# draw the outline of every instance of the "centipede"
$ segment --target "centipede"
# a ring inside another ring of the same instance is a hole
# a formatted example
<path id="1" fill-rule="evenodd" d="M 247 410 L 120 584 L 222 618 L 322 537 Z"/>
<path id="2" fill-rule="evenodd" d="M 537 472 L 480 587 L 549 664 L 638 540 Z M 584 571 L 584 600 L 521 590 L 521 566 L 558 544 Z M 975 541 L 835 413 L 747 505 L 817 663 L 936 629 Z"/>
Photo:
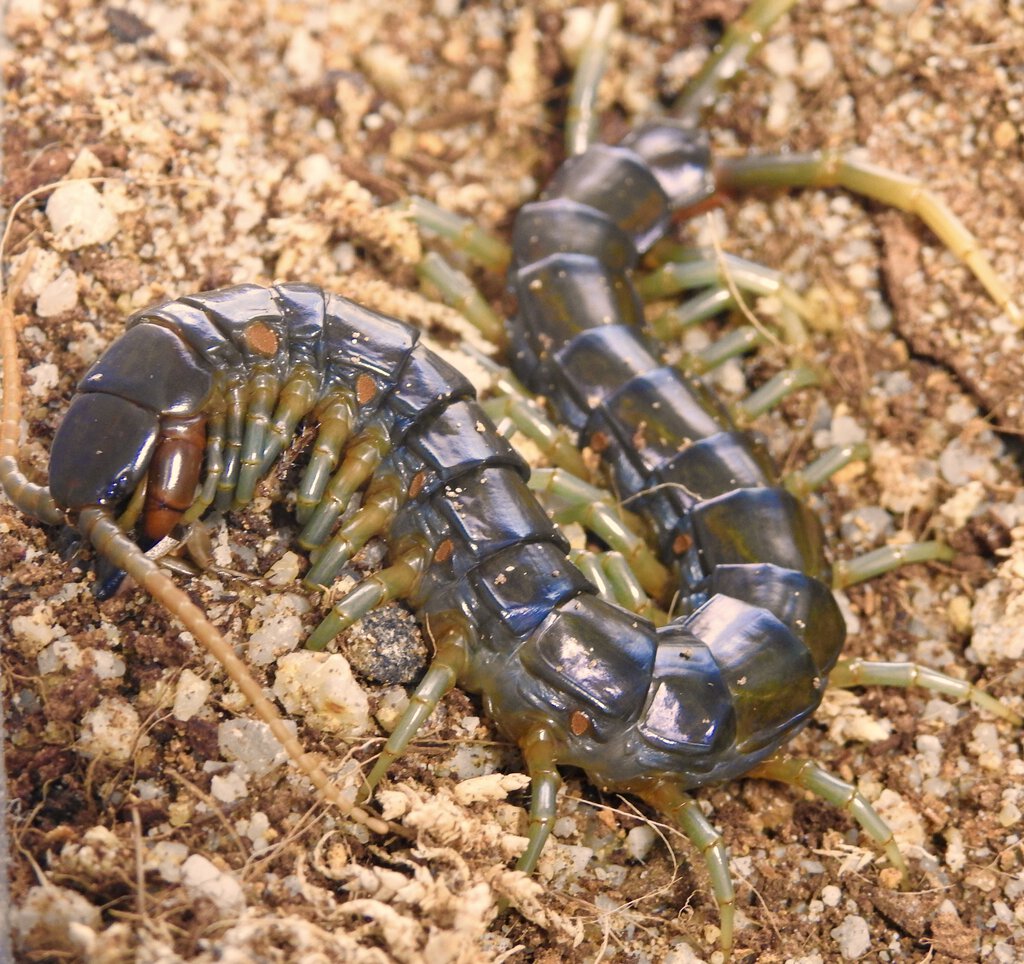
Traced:
<path id="1" fill-rule="evenodd" d="M 48 482 L 33 481 L 21 466 L 22 404 L 14 314 L 5 312 L 2 486 L 11 503 L 90 561 L 96 605 L 124 605 L 133 588 L 151 597 L 214 658 L 339 824 L 361 839 L 401 847 L 417 826 L 389 782 L 436 709 L 457 689 L 469 693 L 521 756 L 530 782 L 528 811 L 496 892 L 526 919 L 560 927 L 508 883 L 536 873 L 558 825 L 563 767 L 582 771 L 598 793 L 638 799 L 693 846 L 717 917 L 708 945 L 726 957 L 746 951 L 748 896 L 734 886 L 728 835 L 701 807 L 699 792 L 749 776 L 788 784 L 843 811 L 885 857 L 894 887 L 913 888 L 915 877 L 889 825 L 851 775 L 833 773 L 790 745 L 814 718 L 827 688 L 917 687 L 970 703 L 981 717 L 1021 726 L 1021 716 L 977 685 L 905 659 L 883 663 L 843 655 L 847 624 L 834 592 L 911 561 L 950 561 L 951 551 L 937 541 L 913 542 L 835 565 L 810 498 L 829 478 L 866 455 L 860 445 L 834 445 L 804 469 L 782 472 L 752 422 L 784 400 L 809 372 L 798 366 L 781 371 L 742 403 L 726 404 L 701 375 L 768 338 L 759 326 L 745 328 L 681 363 L 667 360 L 665 341 L 755 295 L 777 297 L 783 335 L 801 334 L 815 313 L 779 275 L 751 261 L 700 246 L 671 250 L 663 238 L 729 197 L 760 189 L 837 187 L 916 215 L 963 266 L 1003 320 L 1021 326 L 1016 299 L 973 234 L 924 182 L 872 166 L 846 153 L 723 156 L 713 150 L 702 118 L 792 2 L 754 0 L 668 109 L 607 144 L 598 137 L 595 95 L 618 11 L 600 7 L 569 100 L 565 159 L 536 198 L 515 213 L 508 244 L 481 241 L 470 224 L 417 197 L 402 210 L 464 259 L 502 265 L 514 305 L 505 317 L 465 312 L 502 351 L 517 398 L 482 399 L 460 368 L 428 346 L 419 328 L 320 284 L 298 281 L 222 284 L 134 305 L 120 333 L 80 378 L 49 445 Z M 414 613 L 434 651 L 429 664 L 357 785 L 342 789 L 324 753 L 310 753 L 219 627 L 168 573 L 161 549 L 214 513 L 249 516 L 274 482 L 284 488 L 296 546 L 309 556 L 302 586 L 328 599 L 304 646 L 318 652 L 383 603 L 399 601 Z M 503 420 L 515 408 L 515 427 L 545 442 L 548 468 L 533 469 L 510 442 Z M 339 910 L 386 930 L 379 879 L 374 899 L 330 897 Z M 462 309 L 466 290 L 430 255 L 418 268 Z M 343 591 L 333 588 L 376 543 L 385 547 L 384 565 Z M 575 549 L 557 522 L 580 519 L 602 552 Z M 495 895 L 468 930 L 476 941 L 499 912 Z M 648 304 L 667 299 L 675 304 L 651 326 Z M 330 881 L 332 868 L 319 847 L 315 867 Z M 419 841 L 438 860 L 444 847 Z"/>

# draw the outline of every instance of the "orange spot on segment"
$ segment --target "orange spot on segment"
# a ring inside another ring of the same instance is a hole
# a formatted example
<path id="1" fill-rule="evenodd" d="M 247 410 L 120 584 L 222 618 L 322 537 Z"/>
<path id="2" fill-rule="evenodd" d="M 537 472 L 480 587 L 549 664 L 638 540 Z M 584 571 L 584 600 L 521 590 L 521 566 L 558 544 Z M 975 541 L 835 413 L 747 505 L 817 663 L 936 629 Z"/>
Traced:
<path id="1" fill-rule="evenodd" d="M 610 441 L 606 434 L 602 432 L 596 432 L 591 436 L 590 443 L 591 448 L 596 452 L 600 453 L 604 451 L 609 447 Z"/>
<path id="2" fill-rule="evenodd" d="M 279 340 L 275 331 L 263 321 L 257 321 L 250 324 L 246 329 L 244 335 L 245 341 L 250 350 L 257 354 L 267 357 L 271 357 L 277 353 L 279 345 Z"/>
<path id="3" fill-rule="evenodd" d="M 454 549 L 454 544 L 451 539 L 444 539 L 440 544 L 435 552 L 434 559 L 439 562 L 446 562 L 451 556 Z"/>
<path id="4" fill-rule="evenodd" d="M 426 481 L 426 473 L 422 471 L 416 473 L 410 483 L 409 490 L 409 498 L 416 498 L 423 488 Z"/>
<path id="5" fill-rule="evenodd" d="M 590 728 L 590 722 L 587 716 L 582 712 L 577 710 L 572 713 L 570 717 L 570 729 L 573 734 L 577 736 L 583 735 Z"/>
<path id="6" fill-rule="evenodd" d="M 677 555 L 682 555 L 688 551 L 693 545 L 693 541 L 691 537 L 684 534 L 680 534 L 675 539 L 672 546 L 673 553 Z"/>
<path id="7" fill-rule="evenodd" d="M 370 375 L 362 374 L 357 377 L 356 384 L 356 394 L 357 400 L 360 405 L 368 404 L 375 396 L 377 392 L 377 386 L 374 380 Z"/>

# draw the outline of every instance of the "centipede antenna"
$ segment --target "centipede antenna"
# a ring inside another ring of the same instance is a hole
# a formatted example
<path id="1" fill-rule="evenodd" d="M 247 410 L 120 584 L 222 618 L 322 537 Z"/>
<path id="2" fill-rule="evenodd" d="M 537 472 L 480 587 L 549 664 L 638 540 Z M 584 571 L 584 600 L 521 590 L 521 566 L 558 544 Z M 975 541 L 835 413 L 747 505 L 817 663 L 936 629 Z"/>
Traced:
<path id="1" fill-rule="evenodd" d="M 724 36 L 700 70 L 687 84 L 682 93 L 673 104 L 670 113 L 683 123 L 694 126 L 699 122 L 701 114 L 710 106 L 723 87 L 730 82 L 746 65 L 751 55 L 764 42 L 766 31 L 795 4 L 797 0 L 755 0 L 740 17 L 731 23 Z"/>
<path id="2" fill-rule="evenodd" d="M 829 678 L 829 686 L 843 689 L 873 685 L 923 689 L 961 700 L 967 700 L 976 706 L 1008 721 L 1018 727 L 1024 725 L 1024 718 L 1004 704 L 970 682 L 947 675 L 929 667 L 906 661 L 880 661 L 854 659 L 839 661 L 831 672 Z"/>
<path id="3" fill-rule="evenodd" d="M 390 825 L 347 801 L 326 773 L 292 733 L 242 661 L 220 632 L 182 590 L 119 529 L 114 521 L 101 508 L 94 507 L 81 510 L 77 527 L 92 543 L 98 553 L 126 572 L 188 630 L 221 666 L 301 771 L 320 792 L 349 819 L 365 825 L 375 833 L 387 833 Z"/>
<path id="4" fill-rule="evenodd" d="M 9 292 L 4 289 L 2 271 L 0 269 L 0 351 L 3 357 L 2 411 L 0 415 L 0 487 L 9 499 L 21 512 L 49 525 L 61 525 L 65 520 L 64 514 L 53 500 L 48 487 L 31 482 L 21 469 L 17 458 L 20 440 L 23 386 L 18 361 L 18 347 L 12 303 L 14 293 L 23 281 L 23 276 L 15 277 Z M 24 201 L 40 192 L 36 190 L 21 199 L 11 208 L 0 244 L 0 263 L 15 215 Z M 26 261 L 21 274 L 27 273 L 29 265 Z"/>
<path id="5" fill-rule="evenodd" d="M 823 188 L 838 187 L 918 217 L 962 264 L 971 271 L 998 307 L 1019 328 L 1024 327 L 1024 314 L 1015 302 L 1009 288 L 982 251 L 980 242 L 944 202 L 921 181 L 857 160 L 844 152 L 823 151 L 805 154 L 751 156 L 719 160 L 715 166 L 715 177 L 720 190 L 737 191 L 760 187 L 802 187 Z"/>
<path id="6" fill-rule="evenodd" d="M 618 22 L 619 12 L 618 3 L 604 3 L 597 11 L 590 34 L 581 51 L 579 62 L 575 71 L 565 118 L 565 146 L 567 156 L 583 154 L 598 135 L 598 117 L 597 102 L 600 83 L 605 71 L 612 34 Z"/>
<path id="7" fill-rule="evenodd" d="M 853 818 L 871 838 L 883 849 L 891 865 L 900 871 L 904 887 L 909 883 L 909 871 L 896 843 L 892 830 L 862 794 L 851 784 L 827 772 L 811 760 L 794 758 L 781 754 L 754 767 L 750 772 L 751 776 L 777 781 L 802 788 L 829 802 Z"/>

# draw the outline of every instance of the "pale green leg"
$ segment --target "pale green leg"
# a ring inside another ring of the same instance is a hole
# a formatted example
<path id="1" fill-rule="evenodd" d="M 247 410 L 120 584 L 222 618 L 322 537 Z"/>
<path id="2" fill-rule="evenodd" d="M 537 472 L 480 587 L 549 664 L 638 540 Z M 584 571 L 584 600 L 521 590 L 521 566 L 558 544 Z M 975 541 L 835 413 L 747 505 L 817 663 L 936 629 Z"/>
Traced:
<path id="1" fill-rule="evenodd" d="M 363 504 L 339 529 L 322 549 L 312 555 L 315 561 L 304 580 L 307 585 L 329 585 L 349 560 L 373 537 L 385 533 L 391 524 L 404 498 L 400 479 L 395 474 L 384 474 L 375 478 L 367 492 Z"/>
<path id="2" fill-rule="evenodd" d="M 444 302 L 455 309 L 486 338 L 497 345 L 503 345 L 506 340 L 504 321 L 496 314 L 476 287 L 465 274 L 455 268 L 435 252 L 427 252 L 416 268 L 418 275 L 436 288 Z"/>
<path id="3" fill-rule="evenodd" d="M 535 469 L 531 474 L 529 486 L 533 491 L 554 497 L 565 503 L 565 507 L 556 509 L 553 516 L 559 524 L 577 522 L 612 548 L 623 555 L 645 591 L 656 598 L 662 598 L 667 592 L 673 576 L 661 563 L 635 530 L 640 524 L 611 500 L 611 495 L 558 468 L 552 469 Z"/>
<path id="4" fill-rule="evenodd" d="M 654 334 L 665 340 L 675 339 L 687 326 L 711 316 L 709 309 L 714 304 L 718 310 L 735 306 L 733 290 L 761 297 L 774 297 L 780 305 L 778 326 L 784 340 L 790 344 L 799 345 L 807 341 L 806 326 L 818 323 L 820 313 L 786 283 L 781 273 L 727 252 L 708 253 L 702 249 L 684 249 L 679 253 L 682 258 L 663 265 L 638 280 L 637 289 L 643 299 L 648 302 L 696 289 L 711 289 L 697 296 L 698 302 L 687 302 L 655 319 L 651 324 Z"/>
<path id="5" fill-rule="evenodd" d="M 530 819 L 527 847 L 516 864 L 516 869 L 527 874 L 533 874 L 544 846 L 553 829 L 557 813 L 557 794 L 562 782 L 556 766 L 556 742 L 554 734 L 548 727 L 537 725 L 522 738 L 520 745 L 531 780 L 531 796 Z"/>
<path id="6" fill-rule="evenodd" d="M 483 400 L 482 406 L 502 434 L 507 435 L 513 430 L 518 431 L 537 445 L 544 456 L 552 463 L 576 475 L 586 474 L 586 468 L 579 450 L 565 430 L 548 419 L 539 406 L 533 401 L 515 395 L 506 394 Z"/>
<path id="7" fill-rule="evenodd" d="M 1018 726 L 1024 725 L 1024 718 L 1002 703 L 970 682 L 952 677 L 931 668 L 906 661 L 889 662 L 854 659 L 850 660 L 840 660 L 830 674 L 828 686 L 846 689 L 861 686 L 878 685 L 910 688 L 917 687 L 960 700 L 968 700 L 975 705 Z"/>
<path id="8" fill-rule="evenodd" d="M 685 354 L 680 360 L 678 364 L 684 373 L 692 377 L 699 377 L 719 367 L 731 359 L 748 353 L 767 342 L 766 333 L 746 324 L 728 332 L 698 352 Z"/>
<path id="9" fill-rule="evenodd" d="M 355 402 L 349 393 L 340 390 L 317 407 L 316 415 L 319 428 L 310 458 L 298 488 L 296 503 L 296 517 L 300 523 L 305 524 L 323 499 L 326 490 L 341 458 L 341 449 L 346 444 L 356 415 Z"/>
<path id="10" fill-rule="evenodd" d="M 430 716 L 440 701 L 456 684 L 460 673 L 467 660 L 470 641 L 466 635 L 454 627 L 436 640 L 436 655 L 426 673 L 420 682 L 365 781 L 360 797 L 363 801 L 369 797 L 392 764 L 405 752 L 415 735 Z"/>
<path id="11" fill-rule="evenodd" d="M 366 578 L 338 601 L 307 641 L 306 649 L 323 650 L 330 641 L 369 612 L 386 602 L 409 595 L 415 588 L 433 558 L 433 552 L 427 546 L 415 546 L 399 556 L 392 565 Z"/>
<path id="12" fill-rule="evenodd" d="M 341 465 L 332 478 L 323 498 L 309 517 L 298 538 L 299 545 L 306 549 L 317 548 L 325 541 L 353 495 L 370 477 L 390 450 L 391 444 L 387 429 L 380 423 L 370 423 L 357 436 L 347 450 Z"/>
<path id="13" fill-rule="evenodd" d="M 759 187 L 839 187 L 919 217 L 938 238 L 975 276 L 999 308 L 1019 327 L 1024 327 L 1024 315 L 1013 299 L 1010 289 L 981 250 L 980 242 L 941 199 L 918 180 L 858 161 L 840 151 L 824 151 L 807 154 L 756 156 L 720 160 L 715 167 L 716 182 L 720 190 L 733 191 Z"/>
<path id="14" fill-rule="evenodd" d="M 320 379 L 309 366 L 298 366 L 282 390 L 274 414 L 266 432 L 266 439 L 257 475 L 262 477 L 268 472 L 274 462 L 291 443 L 299 423 L 316 405 Z"/>
<path id="15" fill-rule="evenodd" d="M 725 957 L 729 958 L 733 942 L 735 907 L 735 894 L 729 867 L 729 857 L 721 834 L 715 830 L 693 797 L 668 780 L 661 780 L 652 787 L 636 789 L 636 793 L 677 825 L 702 855 L 709 874 L 713 893 L 719 910 L 721 922 L 720 946 Z"/>
<path id="16" fill-rule="evenodd" d="M 600 597 L 648 619 L 656 625 L 665 625 L 668 621 L 668 615 L 654 604 L 641 585 L 626 559 L 618 552 L 593 552 L 586 550 L 571 550 L 569 556 L 574 565 L 594 584 Z"/>
<path id="17" fill-rule="evenodd" d="M 850 445 L 832 446 L 805 467 L 788 473 L 782 480 L 783 486 L 792 494 L 802 499 L 819 488 L 844 467 L 854 462 L 867 460 L 869 453 L 868 446 L 864 443 L 856 443 Z"/>
<path id="18" fill-rule="evenodd" d="M 506 270 L 511 259 L 511 250 L 505 243 L 486 232 L 470 219 L 446 210 L 430 201 L 418 196 L 414 196 L 401 203 L 400 207 L 406 210 L 419 227 L 431 232 L 446 240 L 481 266 L 497 272 Z"/>
<path id="19" fill-rule="evenodd" d="M 598 91 L 606 66 L 610 42 L 619 18 L 619 11 L 617 3 L 604 3 L 597 11 L 591 32 L 582 50 L 573 78 L 565 119 L 565 145 L 567 157 L 582 154 L 597 138 L 599 117 L 597 107 Z"/>
<path id="20" fill-rule="evenodd" d="M 232 506 L 240 464 L 240 454 L 244 429 L 244 421 L 248 391 L 248 384 L 237 375 L 232 375 L 233 380 L 226 388 L 225 431 L 223 453 L 223 469 L 218 483 L 215 501 L 216 508 L 225 511 Z"/>
<path id="21" fill-rule="evenodd" d="M 838 561 L 833 568 L 833 588 L 838 589 L 845 588 L 894 570 L 902 566 L 920 562 L 939 561 L 950 562 L 955 556 L 954 551 L 946 544 L 934 540 L 906 544 L 885 546 L 849 560 Z"/>
<path id="22" fill-rule="evenodd" d="M 261 467 L 268 426 L 280 389 L 280 381 L 271 369 L 262 367 L 255 370 L 250 380 L 250 390 L 245 420 L 245 429 L 240 454 L 240 468 L 234 496 L 234 507 L 245 505 L 252 501 L 256 486 L 262 477 Z"/>
<path id="23" fill-rule="evenodd" d="M 695 77 L 691 79 L 673 105 L 671 112 L 678 119 L 692 126 L 697 126 L 703 112 L 712 105 L 717 95 L 746 65 L 751 55 L 764 41 L 766 33 L 776 21 L 792 7 L 797 0 L 755 0 L 739 17 L 731 23 L 722 39 Z"/>
<path id="24" fill-rule="evenodd" d="M 731 414 L 738 425 L 744 426 L 749 424 L 760 415 L 768 411 L 794 391 L 818 384 L 818 375 L 810 368 L 803 365 L 792 369 L 787 369 L 778 373 L 744 399 L 737 402 L 731 407 Z"/>
<path id="25" fill-rule="evenodd" d="M 812 761 L 780 756 L 766 761 L 751 770 L 749 776 L 773 780 L 802 788 L 820 797 L 851 816 L 874 841 L 884 850 L 891 864 L 900 871 L 905 886 L 909 880 L 908 868 L 896 844 L 892 831 L 873 807 L 853 785 L 827 772 Z"/>

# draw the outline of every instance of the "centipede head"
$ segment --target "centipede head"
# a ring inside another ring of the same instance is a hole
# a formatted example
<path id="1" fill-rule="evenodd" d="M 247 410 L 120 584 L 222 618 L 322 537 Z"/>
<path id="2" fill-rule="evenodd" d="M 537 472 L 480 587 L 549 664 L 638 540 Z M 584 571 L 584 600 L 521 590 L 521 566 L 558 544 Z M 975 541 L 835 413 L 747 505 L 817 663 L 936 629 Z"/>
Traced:
<path id="1" fill-rule="evenodd" d="M 118 515 L 131 497 L 145 484 L 146 501 L 142 511 L 138 541 L 146 548 L 168 533 L 192 501 L 201 468 L 206 418 L 201 412 L 211 390 L 211 376 L 176 332 L 154 325 L 139 325 L 118 338 L 83 378 L 55 436 L 50 456 L 49 484 L 53 499 L 73 516 L 84 508 L 98 506 Z M 108 567 L 98 567 L 95 592 L 101 599 L 111 595 L 124 575 Z"/>

